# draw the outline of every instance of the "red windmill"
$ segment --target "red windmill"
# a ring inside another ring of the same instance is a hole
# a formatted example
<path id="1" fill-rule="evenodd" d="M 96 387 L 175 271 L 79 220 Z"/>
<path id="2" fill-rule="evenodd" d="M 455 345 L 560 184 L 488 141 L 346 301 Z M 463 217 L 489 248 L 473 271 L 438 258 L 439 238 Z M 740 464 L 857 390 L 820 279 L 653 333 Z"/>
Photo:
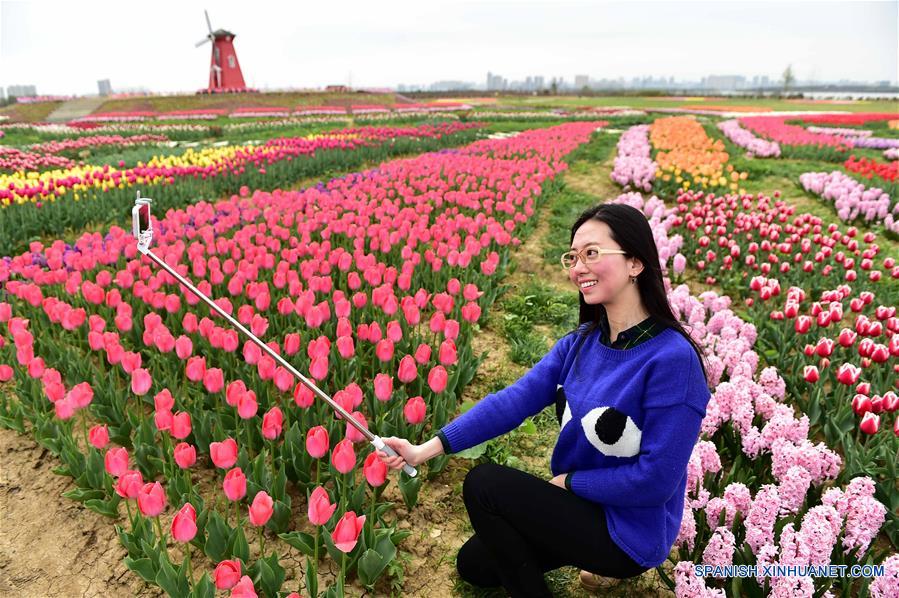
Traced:
<path id="1" fill-rule="evenodd" d="M 196 48 L 207 42 L 212 42 L 212 52 L 209 76 L 209 82 L 207 90 L 209 93 L 246 90 L 246 86 L 233 45 L 234 34 L 221 28 L 213 31 L 207 11 L 204 11 L 209 32 L 205 39 L 197 43 Z"/>

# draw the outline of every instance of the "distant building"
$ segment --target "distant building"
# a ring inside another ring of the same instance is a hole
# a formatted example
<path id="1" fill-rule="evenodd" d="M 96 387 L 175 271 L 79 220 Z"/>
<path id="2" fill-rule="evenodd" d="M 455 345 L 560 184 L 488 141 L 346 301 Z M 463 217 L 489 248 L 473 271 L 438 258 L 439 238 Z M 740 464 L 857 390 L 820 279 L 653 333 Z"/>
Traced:
<path id="1" fill-rule="evenodd" d="M 102 80 L 98 80 L 98 91 L 100 96 L 104 97 L 109 96 L 112 92 L 111 84 L 109 79 L 104 79 Z"/>
<path id="2" fill-rule="evenodd" d="M 508 81 L 503 77 L 499 75 L 495 75 L 488 71 L 487 76 L 487 85 L 486 89 L 489 91 L 501 91 L 507 89 L 508 85 Z"/>
<path id="3" fill-rule="evenodd" d="M 469 90 L 475 87 L 475 83 L 453 80 L 446 80 L 442 81 L 433 82 L 429 87 L 429 91 L 456 91 Z"/>
<path id="4" fill-rule="evenodd" d="M 590 80 L 588 75 L 576 75 L 574 82 L 575 88 L 579 90 L 590 86 Z"/>
<path id="5" fill-rule="evenodd" d="M 37 94 L 35 85 L 12 85 L 7 87 L 7 95 L 9 98 L 37 96 Z"/>
<path id="6" fill-rule="evenodd" d="M 722 91 L 728 91 L 746 88 L 746 77 L 737 75 L 711 75 L 706 78 L 704 87 L 708 89 Z"/>

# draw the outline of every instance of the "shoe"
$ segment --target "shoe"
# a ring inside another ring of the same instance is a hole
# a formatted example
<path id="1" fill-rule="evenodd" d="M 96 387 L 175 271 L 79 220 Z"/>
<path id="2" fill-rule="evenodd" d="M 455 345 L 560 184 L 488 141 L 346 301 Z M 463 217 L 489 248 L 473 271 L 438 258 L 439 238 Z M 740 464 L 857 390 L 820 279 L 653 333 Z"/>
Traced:
<path id="1" fill-rule="evenodd" d="M 615 578 L 604 577 L 585 570 L 580 570 L 579 579 L 582 587 L 589 592 L 593 593 L 608 589 L 618 584 L 620 580 Z"/>

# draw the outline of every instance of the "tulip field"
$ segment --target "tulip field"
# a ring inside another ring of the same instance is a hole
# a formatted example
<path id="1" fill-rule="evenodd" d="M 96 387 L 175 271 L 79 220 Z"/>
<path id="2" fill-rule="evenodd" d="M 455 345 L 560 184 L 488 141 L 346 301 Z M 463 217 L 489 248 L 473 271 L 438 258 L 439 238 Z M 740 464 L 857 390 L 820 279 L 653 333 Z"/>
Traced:
<path id="1" fill-rule="evenodd" d="M 689 466 L 686 502 L 678 538 L 665 565 L 610 587 L 611 595 L 738 596 L 899 596 L 899 219 L 896 113 L 749 115 L 624 110 L 607 114 L 505 113 L 493 105 L 464 119 L 408 116 L 365 125 L 323 121 L 309 134 L 286 136 L 278 128 L 238 129 L 242 138 L 174 149 L 179 130 L 222 115 L 186 112 L 180 125 L 74 132 L 74 122 L 48 138 L 0 148 L 0 426 L 4 441 L 18 435 L 41 447 L 67 484 L 64 496 L 114 541 L 114 573 L 145 593 L 183 597 L 436 595 L 493 596 L 456 579 L 454 553 L 470 533 L 459 487 L 465 471 L 485 459 L 518 464 L 549 479 L 548 454 L 558 429 L 555 419 L 538 415 L 509 436 L 420 466 L 417 478 L 387 470 L 360 433 L 190 291 L 138 252 L 128 218 L 136 193 L 153 198 L 154 252 L 297 368 L 374 433 L 422 442 L 493 386 L 511 383 L 577 322 L 577 293 L 556 266 L 576 214 L 599 201 L 623 202 L 644 212 L 653 230 L 674 311 L 706 353 L 711 399 Z M 697 577 L 697 565 L 869 566 L 864 576 Z M 416 509 L 444 510 L 463 537 L 444 558 L 432 556 L 438 538 L 408 524 Z M 549 580 L 557 595 L 579 595 L 576 570 L 564 569 Z M 507 284 L 522 268 L 532 286 Z M 50 590 L 9 586 L 22 595 Z M 28 558 L 22 543 L 12 566 Z M 421 590 L 434 575 L 440 590 Z M 292 117 L 290 111 L 246 118 Z M 410 553 L 425 562 L 410 570 Z M 431 500 L 443 487 L 447 503 Z"/>

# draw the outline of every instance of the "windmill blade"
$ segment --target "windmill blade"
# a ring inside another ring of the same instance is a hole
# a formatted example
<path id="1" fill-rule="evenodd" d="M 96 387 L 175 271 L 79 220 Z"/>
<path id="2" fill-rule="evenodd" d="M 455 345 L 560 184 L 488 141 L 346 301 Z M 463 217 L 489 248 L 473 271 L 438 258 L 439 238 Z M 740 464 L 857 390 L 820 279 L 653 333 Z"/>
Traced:
<path id="1" fill-rule="evenodd" d="M 213 30 L 211 26 L 211 22 L 208 15 L 208 10 L 207 12 L 204 8 L 204 12 L 209 31 L 210 35 L 214 34 L 213 33 Z"/>
<path id="2" fill-rule="evenodd" d="M 199 47 L 204 44 L 208 42 L 211 42 L 211 38 L 209 37 L 207 37 L 195 44 L 195 47 Z"/>

